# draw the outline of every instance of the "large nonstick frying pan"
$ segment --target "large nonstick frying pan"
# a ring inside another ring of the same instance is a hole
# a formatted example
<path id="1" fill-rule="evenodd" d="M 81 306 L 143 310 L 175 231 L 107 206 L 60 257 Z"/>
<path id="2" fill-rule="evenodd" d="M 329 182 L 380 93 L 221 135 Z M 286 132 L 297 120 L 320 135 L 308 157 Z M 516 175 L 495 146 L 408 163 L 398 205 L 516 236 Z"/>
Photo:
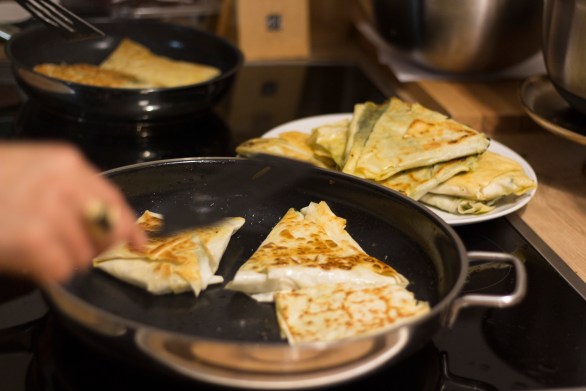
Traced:
<path id="1" fill-rule="evenodd" d="M 473 305 L 504 307 L 517 303 L 525 294 L 525 271 L 519 260 L 511 255 L 498 253 L 467 253 L 456 233 L 439 218 L 419 204 L 391 190 L 349 175 L 315 168 L 292 188 L 272 196 L 260 205 L 252 205 L 240 214 L 247 222 L 232 239 L 221 263 L 219 273 L 229 282 L 241 264 L 249 257 L 288 208 L 301 208 L 313 201 L 326 201 L 337 215 L 347 219 L 347 230 L 368 253 L 389 263 L 412 282 L 409 287 L 419 299 L 428 300 L 433 308 L 426 316 L 396 328 L 370 336 L 333 343 L 318 343 L 291 347 L 280 337 L 273 305 L 256 302 L 243 294 L 225 290 L 222 285 L 211 286 L 196 299 L 192 294 L 157 296 L 115 279 L 96 269 L 63 285 L 48 286 L 47 298 L 64 319 L 83 334 L 103 339 L 102 346 L 148 358 L 159 366 L 198 380 L 225 386 L 256 389 L 295 389 L 333 385 L 365 374 L 384 365 L 390 365 L 422 346 L 442 327 L 449 327 L 462 307 Z M 204 194 L 211 199 L 210 205 L 221 210 L 232 201 L 247 196 L 238 185 L 254 180 L 254 176 L 265 167 L 265 163 L 249 159 L 233 158 L 187 158 L 139 164 L 107 171 L 105 175 L 120 187 L 137 213 L 183 208 L 188 213 L 194 213 L 190 207 L 195 196 Z M 501 296 L 471 295 L 459 296 L 466 279 L 469 261 L 512 262 L 516 272 L 516 285 L 510 295 Z M 217 194 L 207 187 L 208 180 L 229 166 L 240 165 L 242 172 L 230 193 Z"/>
<path id="2" fill-rule="evenodd" d="M 68 41 L 62 35 L 43 25 L 37 25 L 25 29 L 11 36 L 6 43 L 6 54 L 11 62 L 16 80 L 26 93 L 48 107 L 80 116 L 107 117 L 127 120 L 152 119 L 188 114 L 208 109 L 226 93 L 243 62 L 243 56 L 239 49 L 223 38 L 202 30 L 162 22 L 146 20 L 117 20 L 92 23 L 107 34 L 104 38 L 80 41 Z M 220 68 L 221 75 L 209 81 L 182 87 L 145 89 L 122 89 L 91 86 L 54 79 L 32 71 L 34 66 L 43 63 L 87 63 L 98 65 L 113 51 L 123 37 L 128 37 L 150 48 L 154 53 L 174 59 L 211 65 Z"/>

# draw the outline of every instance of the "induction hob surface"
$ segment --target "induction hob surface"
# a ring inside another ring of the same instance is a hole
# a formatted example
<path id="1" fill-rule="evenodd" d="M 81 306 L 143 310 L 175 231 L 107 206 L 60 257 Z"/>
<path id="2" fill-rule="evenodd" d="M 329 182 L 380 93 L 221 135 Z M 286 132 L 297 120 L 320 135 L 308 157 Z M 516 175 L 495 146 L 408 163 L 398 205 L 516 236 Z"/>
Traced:
<path id="1" fill-rule="evenodd" d="M 528 274 L 528 293 L 520 305 L 507 309 L 466 309 L 462 311 L 453 329 L 441 331 L 417 352 L 393 366 L 385 367 L 365 377 L 332 388 L 349 390 L 365 387 L 376 390 L 458 390 L 561 389 L 586 386 L 586 334 L 581 330 L 586 321 L 586 303 L 582 283 L 568 277 L 558 258 L 535 237 L 515 214 L 486 222 L 455 228 L 469 251 L 481 250 L 513 253 L 523 260 Z M 228 96 L 212 111 L 167 121 L 145 122 L 127 122 L 68 117 L 48 111 L 31 100 L 9 110 L 0 109 L 0 135 L 3 139 L 24 140 L 65 140 L 77 144 L 97 166 L 104 170 L 132 163 L 178 157 L 203 156 L 233 156 L 235 146 L 246 139 L 258 136 L 276 125 L 306 116 L 352 111 L 354 103 L 367 100 L 382 101 L 391 94 L 374 84 L 360 67 L 352 64 L 273 64 L 245 66 Z M 216 389 L 210 385 L 198 383 L 164 371 L 146 369 L 138 362 L 128 362 L 104 349 L 88 345 L 61 319 L 48 308 L 39 290 L 26 282 L 4 277 L 0 279 L 0 391 L 41 390 Z M 472 292 L 502 294 L 511 291 L 514 278 L 511 268 L 472 269 L 463 293 Z"/>

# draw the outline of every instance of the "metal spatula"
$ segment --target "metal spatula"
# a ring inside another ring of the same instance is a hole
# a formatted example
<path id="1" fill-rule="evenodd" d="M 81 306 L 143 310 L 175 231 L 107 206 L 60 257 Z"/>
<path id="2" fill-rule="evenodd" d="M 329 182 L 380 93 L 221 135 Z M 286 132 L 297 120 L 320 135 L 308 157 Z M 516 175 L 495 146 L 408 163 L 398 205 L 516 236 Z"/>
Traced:
<path id="1" fill-rule="evenodd" d="M 48 26 L 58 31 L 68 39 L 73 40 L 80 40 L 104 37 L 105 33 L 73 13 L 59 4 L 49 0 L 16 0 L 19 4 L 36 18 Z"/>
<path id="2" fill-rule="evenodd" d="M 164 224 L 160 230 L 150 233 L 153 236 L 167 236 L 182 231 L 197 227 L 208 226 L 219 221 L 224 217 L 239 216 L 252 206 L 258 205 L 270 197 L 281 191 L 294 187 L 296 183 L 310 173 L 314 166 L 297 160 L 265 154 L 257 154 L 244 160 L 254 161 L 256 165 L 251 171 L 251 165 L 235 163 L 227 165 L 220 173 L 210 176 L 198 186 L 204 185 L 200 188 L 194 188 L 193 194 L 188 195 L 187 203 L 183 200 L 173 207 L 173 201 L 163 210 L 156 211 L 163 214 Z M 96 204 L 94 208 L 88 209 L 85 217 L 88 230 L 95 240 L 99 240 L 110 232 L 115 227 L 117 214 L 106 204 Z M 218 196 L 224 194 L 230 199 L 221 207 L 217 205 Z M 246 194 L 246 197 L 229 197 L 235 193 Z"/>

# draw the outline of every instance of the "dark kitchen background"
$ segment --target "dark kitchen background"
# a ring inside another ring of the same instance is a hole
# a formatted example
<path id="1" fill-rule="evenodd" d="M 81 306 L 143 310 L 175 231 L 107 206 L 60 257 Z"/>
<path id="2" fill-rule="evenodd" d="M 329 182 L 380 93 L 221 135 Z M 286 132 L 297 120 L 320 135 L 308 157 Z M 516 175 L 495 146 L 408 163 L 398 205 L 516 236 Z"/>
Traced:
<path id="1" fill-rule="evenodd" d="M 548 133 L 533 123 L 518 102 L 516 93 L 520 80 L 490 75 L 489 87 L 483 78 L 456 82 L 431 72 L 433 77 L 417 81 L 401 81 L 396 69 L 380 61 L 381 44 L 365 26 L 363 2 L 348 2 L 348 7 L 341 7 L 339 1 L 304 1 L 309 40 L 296 58 L 266 58 L 267 54 L 253 51 L 259 58 L 246 60 L 228 93 L 209 110 L 175 118 L 152 121 L 126 121 L 78 116 L 49 109 L 26 96 L 15 83 L 8 61 L 0 56 L 0 139 L 5 140 L 63 140 L 77 144 L 98 167 L 105 170 L 129 164 L 178 157 L 209 156 L 234 156 L 235 145 L 290 120 L 321 114 L 351 112 L 355 103 L 369 100 L 379 102 L 395 95 L 414 99 L 471 123 L 524 155 L 547 185 L 552 177 L 564 171 L 566 182 L 584 188 L 583 167 L 578 162 L 586 162 L 586 152 L 581 146 Z M 534 224 L 536 212 L 522 212 L 481 223 L 454 227 L 468 251 L 481 250 L 514 253 L 524 262 L 528 275 L 528 294 L 519 305 L 506 309 L 465 309 L 452 330 L 442 330 L 419 350 L 401 362 L 331 389 L 464 390 L 558 390 L 586 388 L 586 285 L 558 249 L 552 250 L 541 224 Z M 90 344 L 47 306 L 39 289 L 23 281 L 2 277 L 0 281 L 0 391 L 171 389 L 218 389 L 145 361 L 129 359 Z M 114 18 L 154 18 L 222 33 L 234 40 L 239 31 L 234 1 L 93 1 L 65 0 L 61 3 L 83 16 Z M 463 293 L 504 294 L 510 290 L 515 276 L 510 267 L 471 271 Z M 549 154 L 570 155 L 566 161 L 542 162 L 544 148 L 537 145 L 546 145 Z M 540 202 L 547 214 L 552 197 Z M 582 197 L 576 202 L 577 208 L 586 206 Z M 17 24 L 31 23 L 28 19 Z"/>

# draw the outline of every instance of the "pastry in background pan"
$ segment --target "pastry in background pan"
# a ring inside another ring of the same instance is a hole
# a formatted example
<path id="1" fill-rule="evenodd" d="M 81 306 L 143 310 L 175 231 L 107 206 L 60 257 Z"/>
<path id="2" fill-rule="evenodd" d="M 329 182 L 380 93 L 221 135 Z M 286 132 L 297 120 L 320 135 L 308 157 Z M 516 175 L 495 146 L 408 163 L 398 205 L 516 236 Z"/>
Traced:
<path id="1" fill-rule="evenodd" d="M 144 250 L 140 252 L 123 245 L 110 249 L 94 259 L 94 266 L 119 279 L 145 289 L 154 294 L 179 293 L 191 290 L 196 296 L 209 285 L 223 282 L 223 277 L 215 275 L 221 259 L 233 234 L 244 224 L 244 219 L 239 217 L 225 219 L 208 227 L 201 227 L 166 237 L 151 236 Z M 163 215 L 147 211 L 136 221 L 147 231 L 154 235 L 163 222 Z"/>
<path id="2" fill-rule="evenodd" d="M 50 77 L 70 82 L 102 87 L 119 88 L 139 88 L 148 87 L 150 85 L 130 75 L 117 71 L 101 69 L 99 66 L 88 64 L 75 64 L 71 65 L 61 64 L 44 63 L 35 67 L 34 71 Z"/>
<path id="3" fill-rule="evenodd" d="M 155 54 L 146 47 L 130 39 L 124 38 L 112 53 L 99 65 L 95 65 L 83 63 L 73 64 L 63 64 L 45 63 L 36 65 L 32 70 L 47 76 L 66 81 L 99 87 L 122 88 L 150 88 L 177 87 L 200 83 L 210 80 L 221 73 L 219 69 L 215 67 L 196 63 L 176 60 Z"/>
<path id="4" fill-rule="evenodd" d="M 122 72 L 131 75 L 139 80 L 157 87 L 176 87 L 200 83 L 211 79 L 221 74 L 220 70 L 216 67 L 190 62 L 176 60 L 155 54 L 145 46 L 127 38 L 122 40 L 115 50 L 100 66 L 100 68 L 113 71 Z"/>

